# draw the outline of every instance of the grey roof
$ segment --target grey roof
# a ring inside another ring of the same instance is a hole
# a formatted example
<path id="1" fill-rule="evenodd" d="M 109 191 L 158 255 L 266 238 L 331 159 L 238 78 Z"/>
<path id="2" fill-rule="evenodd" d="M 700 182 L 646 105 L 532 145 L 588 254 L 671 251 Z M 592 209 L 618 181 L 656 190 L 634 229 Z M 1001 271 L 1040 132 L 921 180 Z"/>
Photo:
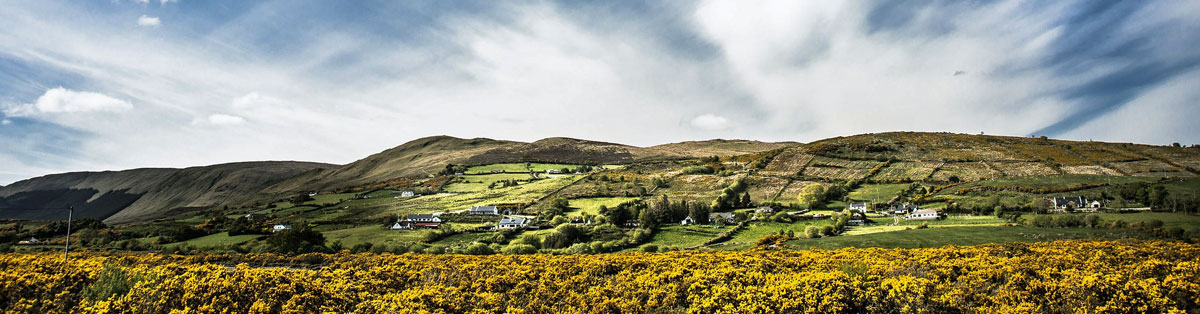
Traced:
<path id="1" fill-rule="evenodd" d="M 433 214 L 408 214 L 407 217 L 408 220 L 425 219 L 432 219 L 437 217 Z"/>
<path id="2" fill-rule="evenodd" d="M 475 212 L 480 211 L 478 212 L 485 211 L 490 212 L 494 211 L 498 211 L 496 206 L 472 206 L 469 211 Z"/>
<path id="3" fill-rule="evenodd" d="M 515 224 L 524 225 L 528 224 L 530 220 L 526 218 L 502 218 L 498 224 Z"/>

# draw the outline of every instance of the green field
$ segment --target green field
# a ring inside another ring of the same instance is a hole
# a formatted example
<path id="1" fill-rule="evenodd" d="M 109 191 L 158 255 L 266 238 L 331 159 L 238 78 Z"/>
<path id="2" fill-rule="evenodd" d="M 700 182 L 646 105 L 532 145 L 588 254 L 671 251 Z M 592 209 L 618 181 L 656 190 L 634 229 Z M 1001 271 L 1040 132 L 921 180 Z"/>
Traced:
<path id="1" fill-rule="evenodd" d="M 569 200 L 569 204 L 574 210 L 564 214 L 571 217 L 578 217 L 584 214 L 597 215 L 601 205 L 611 208 L 618 206 L 619 204 L 639 199 L 635 197 L 608 197 L 606 198 L 589 198 L 573 199 Z"/>
<path id="2" fill-rule="evenodd" d="M 711 246 L 716 249 L 727 250 L 741 250 L 754 247 L 757 241 L 765 236 L 783 231 L 792 231 L 798 235 L 803 235 L 805 227 L 812 226 L 821 226 L 832 225 L 832 221 L 828 219 L 820 220 L 804 220 L 793 223 L 767 222 L 753 222 L 748 224 L 745 228 L 734 235 L 733 238 L 725 242 Z"/>
<path id="3" fill-rule="evenodd" d="M 688 226 L 673 225 L 661 226 L 648 244 L 656 245 L 660 247 L 673 247 L 686 248 L 700 245 L 709 240 L 713 239 L 720 233 L 726 231 L 731 230 L 732 226 L 723 227 L 707 226 L 698 226 L 694 225 Z"/>
<path id="4" fill-rule="evenodd" d="M 954 227 L 917 229 L 849 236 L 840 236 L 812 239 L 803 239 L 788 241 L 788 245 L 800 249 L 814 248 L 833 249 L 852 247 L 908 248 L 939 247 L 947 245 L 974 245 L 990 243 L 1047 241 L 1074 239 L 1104 239 L 1149 238 L 1147 234 L 1137 231 L 1082 228 L 1037 228 L 1017 226 L 1008 227 L 998 226 L 972 226 L 970 227 Z"/>
<path id="5" fill-rule="evenodd" d="M 849 193 L 848 196 L 851 200 L 870 202 L 886 202 L 896 196 L 901 192 L 908 188 L 911 184 L 865 184 L 857 189 Z"/>
<path id="6" fill-rule="evenodd" d="M 202 248 L 218 247 L 220 246 L 232 244 L 240 244 L 258 238 L 265 237 L 264 235 L 254 234 L 231 236 L 226 232 L 222 232 L 184 241 L 168 244 L 165 246 L 177 246 L 183 244 L 185 244 L 191 247 Z"/>
<path id="7" fill-rule="evenodd" d="M 470 175 L 458 177 L 460 181 L 447 185 L 444 190 L 453 193 L 467 193 L 480 192 L 488 190 L 488 186 L 494 183 L 497 184 L 492 188 L 499 188 L 501 185 L 495 182 L 510 180 L 529 180 L 532 178 L 529 174 L 519 173 L 507 173 L 503 174 Z M 529 182 L 519 182 L 519 184 L 526 184 Z"/>
<path id="8" fill-rule="evenodd" d="M 327 231 L 323 232 L 328 244 L 339 240 L 345 247 L 349 247 L 363 243 L 384 244 L 391 245 L 413 243 L 421 240 L 429 230 L 391 230 L 383 225 L 365 225 L 356 227 Z"/>
<path id="9" fill-rule="evenodd" d="M 495 170 L 510 173 L 526 173 L 531 171 L 535 172 L 544 173 L 549 169 L 575 168 L 579 165 L 563 164 L 541 163 L 503 163 L 499 164 L 492 164 L 469 167 L 463 174 L 488 174 Z"/>
<path id="10" fill-rule="evenodd" d="M 1136 213 L 1097 213 L 1103 221 L 1109 221 L 1122 220 L 1129 223 L 1147 222 L 1153 220 L 1159 220 L 1164 222 L 1163 227 L 1166 228 L 1177 227 L 1187 229 L 1196 229 L 1200 228 L 1200 216 L 1192 214 L 1174 213 L 1144 212 Z M 1075 213 L 1073 214 L 1060 213 L 1053 216 L 1072 215 L 1085 216 L 1090 214 L 1084 213 Z M 1026 215 L 1021 217 L 1030 220 L 1037 215 Z"/>

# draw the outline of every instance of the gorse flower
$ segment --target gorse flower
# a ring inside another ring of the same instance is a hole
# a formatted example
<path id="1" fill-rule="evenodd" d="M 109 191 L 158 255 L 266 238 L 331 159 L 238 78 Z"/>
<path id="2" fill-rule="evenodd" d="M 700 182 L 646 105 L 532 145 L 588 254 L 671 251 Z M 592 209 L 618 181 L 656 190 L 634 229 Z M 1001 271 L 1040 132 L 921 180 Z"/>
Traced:
<path id="1" fill-rule="evenodd" d="M 1155 241 L 1063 241 L 917 249 L 765 250 L 734 252 L 627 253 L 592 255 L 398 255 L 346 254 L 287 256 L 271 254 L 177 256 L 172 255 L 82 253 L 66 264 L 55 254 L 2 254 L 0 258 L 0 309 L 8 313 L 173 313 L 303 313 L 326 312 L 389 313 L 643 313 L 674 312 L 701 313 L 925 313 L 962 312 L 1013 313 L 1046 312 L 1128 313 L 1197 312 L 1200 301 L 1200 245 Z"/>

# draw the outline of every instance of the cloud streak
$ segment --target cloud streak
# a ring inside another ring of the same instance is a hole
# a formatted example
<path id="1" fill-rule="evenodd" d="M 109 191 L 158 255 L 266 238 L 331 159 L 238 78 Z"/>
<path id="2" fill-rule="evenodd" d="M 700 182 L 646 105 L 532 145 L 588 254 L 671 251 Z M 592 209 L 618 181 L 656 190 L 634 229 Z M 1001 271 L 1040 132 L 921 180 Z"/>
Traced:
<path id="1" fill-rule="evenodd" d="M 1077 139 L 1200 142 L 1200 135 L 1181 118 L 1143 112 L 1192 112 L 1188 85 L 1197 65 L 1198 5 L 1185 1 L 1111 2 L 932 2 L 899 6 L 870 1 L 744 3 L 707 1 L 691 4 L 437 2 L 433 3 L 355 2 L 317 4 L 282 1 L 252 2 L 160 2 L 160 6 L 99 2 L 74 6 L 49 2 L 22 2 L 0 11 L 0 106 L 9 124 L 0 129 L 0 143 L 17 151 L 0 152 L 9 173 L 0 175 L 0 183 L 57 171 L 193 165 L 245 160 L 294 159 L 344 163 L 422 136 L 441 134 L 523 140 L 567 136 L 644 145 L 717 137 L 801 141 L 874 131 L 913 130 L 1022 135 L 1043 134 Z M 1130 116 L 1161 123 L 1154 133 L 1119 121 Z M 49 147 L 24 140 L 35 134 L 54 140 Z M 138 27 L 160 27 L 163 19 L 171 24 L 147 33 Z"/>

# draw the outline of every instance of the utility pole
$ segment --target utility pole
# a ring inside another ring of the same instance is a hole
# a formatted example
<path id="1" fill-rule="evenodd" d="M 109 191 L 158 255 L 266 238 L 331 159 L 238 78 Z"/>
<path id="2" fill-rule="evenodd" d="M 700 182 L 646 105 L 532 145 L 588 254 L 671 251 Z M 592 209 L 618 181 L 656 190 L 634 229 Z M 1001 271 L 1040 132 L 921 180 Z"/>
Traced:
<path id="1" fill-rule="evenodd" d="M 71 227 L 73 215 L 73 205 L 67 208 L 69 211 L 67 225 L 67 230 L 66 239 L 63 258 L 64 258 L 64 262 L 67 261 L 69 252 Z"/>

